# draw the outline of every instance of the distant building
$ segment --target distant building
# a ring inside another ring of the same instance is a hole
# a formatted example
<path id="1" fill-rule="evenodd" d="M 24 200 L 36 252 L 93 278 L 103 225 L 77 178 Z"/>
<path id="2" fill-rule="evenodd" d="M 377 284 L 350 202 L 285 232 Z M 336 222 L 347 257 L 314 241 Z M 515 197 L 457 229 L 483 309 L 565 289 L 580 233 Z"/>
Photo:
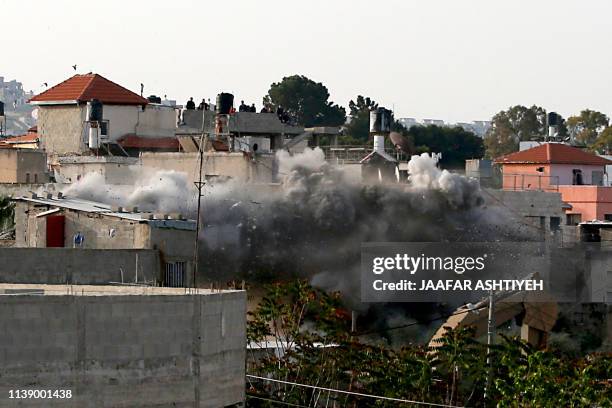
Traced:
<path id="1" fill-rule="evenodd" d="M 473 133 L 482 138 L 485 136 L 491 125 L 491 121 L 484 121 L 480 120 L 469 122 L 462 122 L 452 123 L 437 119 L 424 119 L 420 120 L 413 118 L 399 118 L 397 121 L 409 130 L 412 126 L 423 126 L 434 125 L 442 127 L 460 127 L 465 130 Z"/>
<path id="2" fill-rule="evenodd" d="M 531 190 L 551 191 L 561 193 L 562 200 L 567 204 L 565 211 L 567 225 L 576 225 L 583 221 L 598 220 L 612 220 L 612 187 L 605 186 L 606 172 L 606 166 L 612 164 L 610 160 L 561 143 L 545 143 L 533 148 L 513 153 L 497 158 L 494 162 L 502 166 L 503 179 L 503 189 L 516 191 Z"/>

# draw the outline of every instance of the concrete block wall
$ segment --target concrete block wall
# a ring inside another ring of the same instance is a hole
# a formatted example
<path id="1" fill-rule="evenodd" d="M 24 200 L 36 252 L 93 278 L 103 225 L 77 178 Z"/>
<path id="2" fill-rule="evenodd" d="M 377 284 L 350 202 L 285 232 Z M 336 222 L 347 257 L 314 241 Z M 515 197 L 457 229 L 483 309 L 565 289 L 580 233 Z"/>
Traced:
<path id="1" fill-rule="evenodd" d="M 58 248 L 0 248 L 0 283 L 79 284 L 107 284 L 111 282 L 121 282 L 121 270 L 125 282 L 133 283 L 136 279 L 136 259 L 138 256 L 138 282 L 149 282 L 161 279 L 159 250 L 133 249 L 113 249 L 109 250 Z"/>
<path id="2" fill-rule="evenodd" d="M 0 333 L 0 406 L 12 406 L 7 398 L 9 389 L 71 389 L 74 397 L 70 400 L 22 400 L 23 406 L 102 407 L 222 407 L 244 402 L 245 376 L 245 330 L 246 296 L 244 292 L 224 292 L 207 295 L 75 296 L 0 296 L 0 324 L 4 329 Z"/>

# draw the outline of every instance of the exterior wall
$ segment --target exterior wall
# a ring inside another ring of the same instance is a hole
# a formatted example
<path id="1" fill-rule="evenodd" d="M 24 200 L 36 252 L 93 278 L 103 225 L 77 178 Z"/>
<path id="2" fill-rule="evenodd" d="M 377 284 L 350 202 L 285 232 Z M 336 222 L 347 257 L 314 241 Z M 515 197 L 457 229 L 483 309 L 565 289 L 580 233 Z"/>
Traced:
<path id="1" fill-rule="evenodd" d="M 274 155 L 257 155 L 255 160 L 242 153 L 208 152 L 204 154 L 203 171 L 203 177 L 213 175 L 230 177 L 240 181 L 265 183 L 274 181 L 276 176 Z M 186 173 L 191 181 L 198 181 L 198 153 L 141 153 L 141 162 L 144 170 L 149 171 L 155 169 L 176 171 Z"/>
<path id="2" fill-rule="evenodd" d="M 85 105 L 75 105 L 43 105 L 39 106 L 38 121 L 38 132 L 42 148 L 46 150 L 47 154 L 53 155 L 60 154 L 80 154 L 90 150 L 84 143 L 85 137 L 85 127 L 84 122 L 86 118 L 86 109 Z"/>
<path id="3" fill-rule="evenodd" d="M 44 152 L 40 151 L 36 151 L 12 149 L 0 149 L 0 183 L 43 183 L 48 182 L 48 176 L 46 162 L 46 156 Z"/>
<path id="4" fill-rule="evenodd" d="M 598 171 L 605 172 L 605 166 L 583 165 L 555 164 L 550 166 L 551 168 L 551 175 L 558 177 L 559 183 L 561 185 L 573 185 L 573 170 L 578 169 L 582 171 L 583 184 L 587 185 L 591 185 L 593 183 L 592 174 L 593 171 Z"/>
<path id="5" fill-rule="evenodd" d="M 503 169 L 502 188 L 505 190 L 512 190 L 516 191 L 523 190 L 532 190 L 557 191 L 558 181 L 558 177 L 551 175 L 551 170 L 549 165 L 541 164 L 504 164 Z M 537 168 L 543 168 L 544 172 L 538 172 Z"/>
<path id="6" fill-rule="evenodd" d="M 559 164 L 503 164 L 503 188 L 507 190 L 547 190 L 556 191 L 559 185 L 573 185 L 573 170 L 577 169 L 581 170 L 583 178 L 583 184 L 588 185 L 592 184 L 592 171 L 605 171 L 605 166 L 583 165 Z M 538 172 L 536 168 L 543 168 L 544 172 Z"/>
<path id="7" fill-rule="evenodd" d="M 127 134 L 135 134 L 140 113 L 143 109 L 139 106 L 109 105 L 103 105 L 103 116 L 104 120 L 108 120 L 109 140 L 114 141 Z"/>
<path id="8" fill-rule="evenodd" d="M 19 150 L 17 156 L 17 183 L 45 183 L 49 181 L 47 166 L 46 155 L 45 153 L 41 151 Z"/>
<path id="9" fill-rule="evenodd" d="M 582 185 L 583 186 L 560 186 L 559 191 L 561 192 L 563 201 L 568 202 L 573 208 L 566 213 L 570 214 L 582 214 L 582 221 L 599 220 L 604 220 L 607 213 L 612 215 L 612 187 L 606 187 Z"/>
<path id="10" fill-rule="evenodd" d="M 139 115 L 139 119 L 135 133 L 140 136 L 157 137 L 174 137 L 175 135 L 177 120 L 177 113 L 175 108 L 166 106 L 149 104 Z"/>
<path id="11" fill-rule="evenodd" d="M 0 183 L 16 183 L 18 178 L 17 171 L 17 151 L 12 149 L 0 149 Z"/>
<path id="12" fill-rule="evenodd" d="M 72 183 L 76 182 L 89 173 L 98 173 L 104 176 L 106 184 L 132 184 L 136 182 L 137 174 L 130 171 L 133 168 L 138 168 L 134 164 L 128 161 L 117 163 L 119 162 L 95 161 L 89 162 L 81 161 L 72 163 L 63 162 L 57 167 L 56 180 L 66 183 Z M 87 157 L 80 157 L 84 159 Z"/>
<path id="13" fill-rule="evenodd" d="M 157 283 L 161 278 L 160 260 L 159 251 L 144 249 L 97 250 L 87 249 L 59 248 L 0 248 L 0 282 L 5 283 L 69 284 L 95 284 L 106 285 L 112 282 L 122 282 Z"/>
<path id="14" fill-rule="evenodd" d="M 245 386 L 245 292 L 223 292 L 206 295 L 38 296 L 0 296 L 0 325 L 8 330 L 0 331 L 0 343 L 4 345 L 0 357 L 0 393 L 6 397 L 10 389 L 71 389 L 73 397 L 69 400 L 45 399 L 44 407 L 158 407 L 162 406 L 216 408 L 243 403 Z M 40 406 L 40 400 L 21 400 L 22 406 Z M 77 286 L 74 293 L 81 292 Z"/>

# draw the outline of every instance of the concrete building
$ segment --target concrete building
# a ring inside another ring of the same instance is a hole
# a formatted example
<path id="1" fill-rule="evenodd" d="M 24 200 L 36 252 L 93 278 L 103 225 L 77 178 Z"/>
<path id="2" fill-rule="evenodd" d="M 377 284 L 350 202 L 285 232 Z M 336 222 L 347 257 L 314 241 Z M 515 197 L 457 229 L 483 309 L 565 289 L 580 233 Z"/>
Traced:
<path id="1" fill-rule="evenodd" d="M 71 390 L 71 398 L 51 398 L 19 401 L 18 406 L 75 407 L 190 407 L 212 408 L 243 406 L 245 399 L 246 318 L 246 296 L 244 291 L 216 291 L 170 288 L 69 285 L 32 285 L 0 284 L 0 345 L 0 392 L 8 402 L 9 389 Z"/>
<path id="2" fill-rule="evenodd" d="M 51 156 L 72 155 L 86 155 L 94 153 L 113 154 L 113 150 L 121 155 L 121 139 L 130 136 L 155 139 L 174 139 L 176 124 L 176 112 L 174 107 L 151 103 L 146 99 L 97 74 L 76 75 L 63 82 L 32 98 L 29 102 L 38 107 L 38 132 L 42 146 Z M 99 146 L 92 147 L 89 141 L 90 130 L 94 125 L 89 120 L 87 103 L 95 99 L 102 103 L 103 113 L 99 126 Z"/>
<path id="3" fill-rule="evenodd" d="M 611 162 L 604 158 L 584 151 L 580 149 L 559 143 L 546 143 L 529 149 L 513 153 L 496 159 L 494 163 L 502 165 L 503 180 L 502 184 L 505 190 L 535 190 L 560 192 L 564 202 L 568 204 L 566 208 L 566 225 L 578 225 L 581 221 L 594 220 L 612 220 L 612 187 L 604 186 L 606 168 Z"/>
<path id="4" fill-rule="evenodd" d="M 60 195 L 43 197 L 39 197 L 34 194 L 31 198 L 25 197 L 16 198 L 15 216 L 16 234 L 15 247 L 56 248 L 95 249 L 150 249 L 158 251 L 161 263 L 155 281 L 167 285 L 172 281 L 172 286 L 190 286 L 193 267 L 193 247 L 196 226 L 194 220 L 186 220 L 179 214 L 172 215 L 141 213 L 136 209 L 114 209 L 105 204 L 74 198 L 66 198 Z"/>
<path id="5" fill-rule="evenodd" d="M 13 136 L 8 137 L 0 139 L 0 148 L 30 149 L 39 150 L 40 146 L 39 139 L 36 126 L 32 126 L 34 127 L 29 128 L 27 133 L 23 135 Z"/>
<path id="6" fill-rule="evenodd" d="M 45 153 L 39 150 L 0 147 L 0 183 L 16 183 L 35 184 L 48 182 L 49 178 Z"/>

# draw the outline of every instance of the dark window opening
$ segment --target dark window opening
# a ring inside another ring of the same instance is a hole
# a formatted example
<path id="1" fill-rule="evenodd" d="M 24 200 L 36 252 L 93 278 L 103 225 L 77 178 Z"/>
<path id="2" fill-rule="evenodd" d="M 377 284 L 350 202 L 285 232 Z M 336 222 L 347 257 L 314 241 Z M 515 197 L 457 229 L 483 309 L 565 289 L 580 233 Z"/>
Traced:
<path id="1" fill-rule="evenodd" d="M 561 218 L 559 217 L 550 217 L 550 227 L 551 231 L 556 231 L 560 230 L 561 220 Z"/>
<path id="2" fill-rule="evenodd" d="M 581 214 L 566 214 L 566 225 L 573 226 L 577 225 L 581 222 L 582 222 L 581 218 Z"/>
<path id="3" fill-rule="evenodd" d="M 582 171 L 579 169 L 573 169 L 572 171 L 573 175 L 573 179 L 572 184 L 575 185 L 583 185 L 583 180 Z"/>

